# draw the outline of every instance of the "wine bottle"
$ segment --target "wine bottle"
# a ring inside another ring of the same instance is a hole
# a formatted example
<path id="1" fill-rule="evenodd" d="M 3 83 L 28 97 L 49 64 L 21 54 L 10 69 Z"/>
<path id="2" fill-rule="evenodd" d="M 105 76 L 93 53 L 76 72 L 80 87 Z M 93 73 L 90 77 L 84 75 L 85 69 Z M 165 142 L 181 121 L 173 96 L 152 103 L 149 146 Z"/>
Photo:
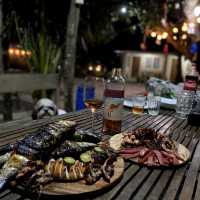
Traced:
<path id="1" fill-rule="evenodd" d="M 125 86 L 125 80 L 122 75 L 122 71 L 121 68 L 114 68 L 112 72 L 112 77 L 107 80 L 104 93 L 104 107 L 103 132 L 106 134 L 113 135 L 120 132 L 121 131 L 122 121 L 122 115 L 123 105 Z"/>

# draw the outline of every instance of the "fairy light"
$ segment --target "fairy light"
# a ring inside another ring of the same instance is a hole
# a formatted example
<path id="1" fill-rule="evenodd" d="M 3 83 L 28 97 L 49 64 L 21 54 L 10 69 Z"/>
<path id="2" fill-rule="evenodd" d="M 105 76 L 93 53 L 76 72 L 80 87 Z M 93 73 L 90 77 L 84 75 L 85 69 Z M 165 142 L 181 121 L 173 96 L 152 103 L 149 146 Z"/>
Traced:
<path id="1" fill-rule="evenodd" d="M 24 56 L 25 56 L 26 52 L 25 50 L 21 50 L 21 55 Z"/>
<path id="2" fill-rule="evenodd" d="M 196 17 L 200 15 L 200 6 L 196 6 L 194 9 L 194 14 Z"/>
<path id="3" fill-rule="evenodd" d="M 177 40 L 177 36 L 173 36 L 173 39 L 176 40 Z"/>
<path id="4" fill-rule="evenodd" d="M 168 37 L 168 33 L 167 32 L 163 32 L 162 35 L 162 39 L 166 39 Z"/>
<path id="5" fill-rule="evenodd" d="M 19 56 L 20 54 L 20 50 L 19 49 L 15 49 L 14 52 L 16 56 Z"/>
<path id="6" fill-rule="evenodd" d="M 157 38 L 158 40 L 162 40 L 162 35 L 158 35 Z"/>
<path id="7" fill-rule="evenodd" d="M 96 71 L 99 72 L 101 71 L 102 67 L 101 65 L 97 65 L 96 67 Z"/>
<path id="8" fill-rule="evenodd" d="M 151 32 L 151 37 L 155 38 L 157 34 L 155 33 L 157 32 Z"/>
<path id="9" fill-rule="evenodd" d="M 14 49 L 13 48 L 9 48 L 8 51 L 9 55 L 13 55 L 14 53 Z"/>
<path id="10" fill-rule="evenodd" d="M 179 28 L 175 27 L 172 29 L 173 33 L 176 33 L 174 34 L 178 33 L 178 29 Z"/>
<path id="11" fill-rule="evenodd" d="M 196 17 L 198 18 L 196 19 L 197 23 L 199 23 L 200 25 L 200 17 Z"/>
<path id="12" fill-rule="evenodd" d="M 183 32 L 187 32 L 188 28 L 188 27 L 187 23 L 184 23 L 181 29 Z"/>
<path id="13" fill-rule="evenodd" d="M 184 40 L 188 39 L 187 38 L 187 34 L 183 34 L 181 38 Z"/>
<path id="14" fill-rule="evenodd" d="M 31 51 L 26 51 L 26 54 L 29 56 L 31 56 Z"/>
<path id="15" fill-rule="evenodd" d="M 91 65 L 89 65 L 88 68 L 89 71 L 93 71 L 93 66 Z"/>

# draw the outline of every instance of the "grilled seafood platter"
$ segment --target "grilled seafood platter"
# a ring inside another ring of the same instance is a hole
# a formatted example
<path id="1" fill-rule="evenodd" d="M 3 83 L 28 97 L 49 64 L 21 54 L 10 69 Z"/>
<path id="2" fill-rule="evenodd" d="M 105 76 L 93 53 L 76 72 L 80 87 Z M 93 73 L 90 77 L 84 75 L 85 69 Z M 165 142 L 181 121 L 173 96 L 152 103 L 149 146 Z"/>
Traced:
<path id="1" fill-rule="evenodd" d="M 60 183 L 68 183 L 81 182 L 82 185 L 92 185 L 101 180 L 103 182 L 108 184 L 113 181 L 113 179 L 115 172 L 116 163 L 120 163 L 120 176 L 123 172 L 123 159 L 118 157 L 118 155 L 111 149 L 101 147 L 97 145 L 101 140 L 101 135 L 91 133 L 88 131 L 80 130 L 76 130 L 76 123 L 72 121 L 61 120 L 61 121 L 48 124 L 40 128 L 36 131 L 26 136 L 14 144 L 9 145 L 5 148 L 10 152 L 7 152 L 3 155 L 0 156 L 0 164 L 2 167 L 0 170 L 0 190 L 4 188 L 8 183 L 12 186 L 22 186 L 28 190 L 37 192 L 44 188 L 49 184 L 57 182 Z"/>
<path id="2" fill-rule="evenodd" d="M 109 143 L 110 147 L 117 151 L 123 158 L 133 160 L 134 162 L 148 166 L 177 166 L 183 164 L 190 159 L 190 153 L 188 149 L 183 145 L 178 143 L 171 139 L 167 136 L 159 133 L 152 129 L 146 128 L 139 128 L 128 132 L 124 132 L 116 135 L 110 138 Z"/>

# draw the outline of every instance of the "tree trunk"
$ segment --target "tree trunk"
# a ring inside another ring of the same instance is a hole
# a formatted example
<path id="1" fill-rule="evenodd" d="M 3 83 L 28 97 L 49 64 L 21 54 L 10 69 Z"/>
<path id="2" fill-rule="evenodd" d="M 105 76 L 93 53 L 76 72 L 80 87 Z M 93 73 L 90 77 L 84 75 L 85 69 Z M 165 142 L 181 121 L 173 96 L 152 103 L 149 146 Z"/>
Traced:
<path id="1" fill-rule="evenodd" d="M 12 105 L 11 94 L 4 94 L 3 97 L 3 117 L 4 121 L 12 120 Z M 3 73 L 4 72 L 3 61 L 3 55 L 2 38 L 3 22 L 3 17 L 2 6 L 3 0 L 0 0 L 0 73 Z"/>
<path id="2" fill-rule="evenodd" d="M 64 64 L 63 68 L 64 88 L 64 102 L 65 109 L 72 110 L 73 106 L 73 85 L 75 70 L 76 50 L 77 36 L 78 32 L 78 28 L 80 13 L 80 6 L 75 4 L 75 0 L 71 0 L 69 13 L 68 16 L 67 22 L 66 39 L 65 45 Z"/>
<path id="3" fill-rule="evenodd" d="M 3 61 L 2 63 L 3 59 L 3 55 L 2 42 L 2 35 L 3 25 L 2 20 L 3 16 L 2 9 L 2 4 L 3 0 L 0 0 L 0 73 L 4 72 L 3 71 Z"/>

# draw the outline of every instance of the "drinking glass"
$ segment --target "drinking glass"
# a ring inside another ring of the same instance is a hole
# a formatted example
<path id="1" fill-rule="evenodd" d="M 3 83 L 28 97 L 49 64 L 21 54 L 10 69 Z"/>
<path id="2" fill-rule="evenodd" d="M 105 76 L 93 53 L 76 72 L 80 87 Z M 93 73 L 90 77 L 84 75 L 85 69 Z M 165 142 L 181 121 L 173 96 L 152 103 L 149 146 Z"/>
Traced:
<path id="1" fill-rule="evenodd" d="M 132 101 L 133 99 L 133 106 L 132 110 L 133 114 L 135 114 L 139 115 L 143 113 L 144 112 L 144 108 L 146 100 L 146 97 L 141 95 L 133 97 Z"/>
<path id="2" fill-rule="evenodd" d="M 186 119 L 188 115 L 192 109 L 193 104 L 195 95 L 194 96 L 194 92 L 185 90 L 182 91 L 177 94 L 176 114 L 176 116 L 177 118 Z"/>
<path id="3" fill-rule="evenodd" d="M 148 99 L 147 103 L 148 105 L 148 112 L 150 115 L 155 116 L 159 114 L 160 108 L 160 97 L 158 96 L 149 96 Z"/>
<path id="4" fill-rule="evenodd" d="M 84 100 L 85 106 L 91 110 L 92 118 L 92 132 L 94 132 L 94 116 L 96 112 L 97 109 L 101 107 L 103 103 L 104 91 L 105 83 L 104 85 L 104 80 L 103 78 L 95 77 L 87 77 L 85 80 L 85 91 Z"/>

